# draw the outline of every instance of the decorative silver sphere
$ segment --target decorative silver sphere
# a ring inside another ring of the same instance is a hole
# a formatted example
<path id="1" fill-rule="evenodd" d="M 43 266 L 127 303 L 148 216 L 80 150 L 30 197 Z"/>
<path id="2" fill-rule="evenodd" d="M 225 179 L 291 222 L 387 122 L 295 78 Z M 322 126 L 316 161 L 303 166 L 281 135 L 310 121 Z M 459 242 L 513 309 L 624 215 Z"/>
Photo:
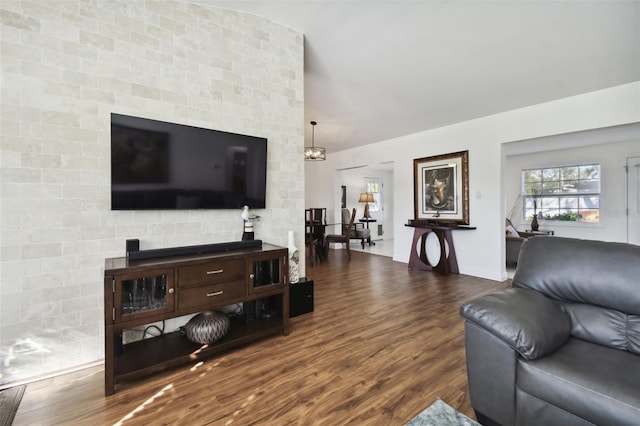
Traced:
<path id="1" fill-rule="evenodd" d="M 186 336 L 190 341 L 201 344 L 211 344 L 225 336 L 230 328 L 230 321 L 228 316 L 222 312 L 212 311 L 204 311 L 191 318 L 185 326 L 185 332 Z"/>

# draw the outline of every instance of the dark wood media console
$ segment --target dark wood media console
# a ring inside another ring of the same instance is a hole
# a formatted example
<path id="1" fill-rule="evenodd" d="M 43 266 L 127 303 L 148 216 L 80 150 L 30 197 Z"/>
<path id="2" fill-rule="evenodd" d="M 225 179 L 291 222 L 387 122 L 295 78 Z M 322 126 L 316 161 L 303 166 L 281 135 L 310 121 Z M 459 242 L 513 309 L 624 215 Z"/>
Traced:
<path id="1" fill-rule="evenodd" d="M 140 377 L 182 364 L 195 361 L 268 336 L 280 333 L 287 335 L 289 330 L 289 294 L 287 248 L 266 244 L 260 246 L 229 251 L 133 260 L 124 257 L 106 259 L 104 283 L 105 325 L 105 395 L 113 394 L 117 383 Z M 123 344 L 123 331 L 181 316 L 242 303 L 242 315 L 232 316 L 230 330 L 221 340 L 205 346 L 190 341 L 179 332 L 170 332 L 154 337 Z"/>

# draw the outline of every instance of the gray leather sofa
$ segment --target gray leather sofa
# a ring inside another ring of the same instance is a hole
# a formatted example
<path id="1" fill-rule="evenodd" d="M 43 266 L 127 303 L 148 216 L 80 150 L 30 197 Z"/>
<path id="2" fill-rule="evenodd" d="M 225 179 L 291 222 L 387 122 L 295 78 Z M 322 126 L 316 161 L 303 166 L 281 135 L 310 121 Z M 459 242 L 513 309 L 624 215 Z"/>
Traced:
<path id="1" fill-rule="evenodd" d="M 471 402 L 479 421 L 489 425 L 640 425 L 640 246 L 627 244 L 541 236 L 523 242 L 511 288 L 484 296 L 464 303 L 459 311 L 465 320 L 465 336 L 467 365 Z"/>

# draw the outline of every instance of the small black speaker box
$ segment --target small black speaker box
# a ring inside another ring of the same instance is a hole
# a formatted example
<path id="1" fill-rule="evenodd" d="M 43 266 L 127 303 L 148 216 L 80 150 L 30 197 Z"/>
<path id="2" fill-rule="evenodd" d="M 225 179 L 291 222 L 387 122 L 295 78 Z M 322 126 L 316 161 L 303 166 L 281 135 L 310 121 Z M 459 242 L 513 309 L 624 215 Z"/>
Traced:
<path id="1" fill-rule="evenodd" d="M 130 253 L 139 251 L 139 239 L 129 239 L 127 240 L 126 241 L 126 250 L 127 258 L 129 258 L 130 254 Z"/>
<path id="2" fill-rule="evenodd" d="M 290 284 L 289 289 L 290 293 L 289 318 L 308 313 L 313 312 L 314 308 L 314 284 L 313 280 L 309 280 L 306 278 L 300 278 L 299 282 L 294 284 Z"/>

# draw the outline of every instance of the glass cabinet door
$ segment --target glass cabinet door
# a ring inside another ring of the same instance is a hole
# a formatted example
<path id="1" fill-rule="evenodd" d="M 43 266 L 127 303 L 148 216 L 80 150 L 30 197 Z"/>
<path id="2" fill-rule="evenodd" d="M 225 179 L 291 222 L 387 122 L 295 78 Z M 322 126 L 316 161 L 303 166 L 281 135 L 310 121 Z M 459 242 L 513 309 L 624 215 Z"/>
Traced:
<path id="1" fill-rule="evenodd" d="M 173 286 L 173 278 L 171 269 L 164 271 L 154 271 L 136 275 L 124 275 L 119 277 L 114 280 L 114 306 L 115 310 L 114 321 L 126 321 L 131 319 L 140 318 L 173 311 L 174 308 L 175 290 Z"/>
<path id="2" fill-rule="evenodd" d="M 250 274 L 249 293 L 256 293 L 262 291 L 266 291 L 276 286 L 280 286 L 284 285 L 283 279 L 284 263 L 284 257 L 274 257 L 271 255 L 270 257 L 258 258 L 251 258 L 249 261 L 249 269 Z"/>

